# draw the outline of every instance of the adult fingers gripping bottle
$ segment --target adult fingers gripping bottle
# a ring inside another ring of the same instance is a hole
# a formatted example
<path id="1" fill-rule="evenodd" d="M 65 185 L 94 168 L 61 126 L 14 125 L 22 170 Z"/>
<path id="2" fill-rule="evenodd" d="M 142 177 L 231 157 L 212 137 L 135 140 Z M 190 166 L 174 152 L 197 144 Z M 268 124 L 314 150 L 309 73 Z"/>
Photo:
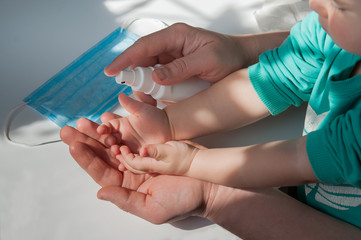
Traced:
<path id="1" fill-rule="evenodd" d="M 125 70 L 120 72 L 116 77 L 116 82 L 119 84 L 125 84 L 131 87 L 135 91 L 139 91 L 151 95 L 154 99 L 162 101 L 171 102 L 178 102 L 194 95 L 199 92 L 204 90 L 209 87 L 211 84 L 196 77 L 193 77 L 182 82 L 172 85 L 160 85 L 153 81 L 152 74 L 154 67 L 137 67 L 132 70 Z"/>

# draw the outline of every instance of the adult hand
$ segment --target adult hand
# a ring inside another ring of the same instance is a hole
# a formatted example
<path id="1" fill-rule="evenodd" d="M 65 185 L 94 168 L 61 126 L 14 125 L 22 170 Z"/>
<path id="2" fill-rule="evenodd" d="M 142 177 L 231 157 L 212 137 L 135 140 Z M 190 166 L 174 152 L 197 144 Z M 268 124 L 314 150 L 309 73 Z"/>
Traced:
<path id="1" fill-rule="evenodd" d="M 61 128 L 61 137 L 64 142 L 69 145 L 70 152 L 79 165 L 102 187 L 97 194 L 100 199 L 110 201 L 123 210 L 131 213 L 153 223 L 158 224 L 183 219 L 192 215 L 205 217 L 244 239 L 257 239 L 272 238 L 281 239 L 360 239 L 360 229 L 324 214 L 281 193 L 274 189 L 236 189 L 208 183 L 185 177 L 162 175 L 153 176 L 145 174 L 137 175 L 129 171 L 120 172 L 116 167 L 119 163 L 104 142 L 105 138 L 96 132 L 98 125 L 86 119 L 80 119 L 77 125 L 78 130 L 68 127 Z M 119 117 L 109 113 L 106 118 L 112 118 Z"/>
<path id="2" fill-rule="evenodd" d="M 66 127 L 62 128 L 60 135 L 62 140 L 69 145 L 69 149 L 72 156 L 85 171 L 102 187 L 97 194 L 99 198 L 105 200 L 110 201 L 125 211 L 129 212 L 153 223 L 158 224 L 184 218 L 191 215 L 199 215 L 203 210 L 211 184 L 185 177 L 161 175 L 154 176 L 146 174 L 140 175 L 134 174 L 129 171 L 120 172 L 117 168 L 119 163 L 110 150 L 105 144 L 106 137 L 97 133 L 98 124 L 92 122 L 86 119 L 80 119 L 77 124 L 77 129 Z M 110 113 L 103 117 L 108 119 L 120 117 Z"/>
<path id="3" fill-rule="evenodd" d="M 141 38 L 137 41 L 120 55 L 109 65 L 104 70 L 105 74 L 109 76 L 117 75 L 122 70 L 128 67 L 143 66 L 153 66 L 157 64 L 162 64 L 162 67 L 157 68 L 153 73 L 152 77 L 154 81 L 162 85 L 169 85 L 177 83 L 187 79 L 193 76 L 197 76 L 206 81 L 215 82 L 220 80 L 236 70 L 247 67 L 257 62 L 259 55 L 265 51 L 279 46 L 290 33 L 286 31 L 258 34 L 238 35 L 229 35 L 221 34 L 203 29 L 197 28 L 181 23 L 177 23 L 169 27 Z M 151 96 L 142 93 L 134 92 L 135 97 L 139 100 L 155 106 L 156 102 Z"/>
<path id="4" fill-rule="evenodd" d="M 153 74 L 153 80 L 160 84 L 167 85 L 174 84 L 189 78 L 193 76 L 197 76 L 204 80 L 212 82 L 218 81 L 234 71 L 245 65 L 247 55 L 242 48 L 247 48 L 238 43 L 233 37 L 202 29 L 192 27 L 186 24 L 178 23 L 160 31 L 148 35 L 141 38 L 114 60 L 110 65 L 105 68 L 105 74 L 110 76 L 118 74 L 122 70 L 130 66 L 148 66 L 158 64 L 162 64 L 162 66 L 156 69 Z"/>

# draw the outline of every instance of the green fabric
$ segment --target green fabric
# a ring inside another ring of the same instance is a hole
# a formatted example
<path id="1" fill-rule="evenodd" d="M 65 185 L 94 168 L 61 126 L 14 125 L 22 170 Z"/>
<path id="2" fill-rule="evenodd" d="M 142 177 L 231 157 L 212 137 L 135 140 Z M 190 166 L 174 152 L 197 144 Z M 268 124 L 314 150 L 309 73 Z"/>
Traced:
<path id="1" fill-rule="evenodd" d="M 337 46 L 319 24 L 317 14 L 313 12 L 291 29 L 291 34 L 279 48 L 268 51 L 261 55 L 257 64 L 249 67 L 249 77 L 255 89 L 271 114 L 275 115 L 287 109 L 290 105 L 299 106 L 305 101 L 309 102 L 306 115 L 304 132 L 307 136 L 307 153 L 316 176 L 320 180 L 320 184 L 308 184 L 299 188 L 300 197 L 308 204 L 329 214 L 361 227 L 361 99 L 361 75 L 350 77 L 353 68 L 357 62 L 361 60 L 361 56 L 349 53 Z"/>

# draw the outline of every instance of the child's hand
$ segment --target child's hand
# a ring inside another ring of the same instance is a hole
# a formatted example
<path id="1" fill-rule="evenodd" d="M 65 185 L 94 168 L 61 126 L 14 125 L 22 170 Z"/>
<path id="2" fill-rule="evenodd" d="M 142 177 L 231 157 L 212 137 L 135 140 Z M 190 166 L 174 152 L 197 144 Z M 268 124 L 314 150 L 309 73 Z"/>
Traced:
<path id="1" fill-rule="evenodd" d="M 194 157 L 199 149 L 180 141 L 170 141 L 164 144 L 155 144 L 147 145 L 141 148 L 139 154 L 133 154 L 127 146 L 120 146 L 121 155 L 117 155 L 118 160 L 129 170 L 135 173 L 148 173 L 146 172 L 155 173 L 168 174 L 185 175 L 189 171 Z"/>
<path id="2" fill-rule="evenodd" d="M 123 94 L 119 94 L 119 103 L 131 114 L 128 117 L 112 119 L 99 126 L 97 129 L 97 133 L 101 135 L 106 135 L 105 144 L 109 146 L 115 145 L 127 145 L 133 153 L 138 153 L 141 146 L 148 144 L 163 143 L 172 139 L 172 134 L 170 125 L 165 111 L 145 103 L 139 102 Z M 112 147 L 113 154 L 119 154 L 119 147 Z M 109 120 L 104 116 L 102 116 L 102 120 Z"/>

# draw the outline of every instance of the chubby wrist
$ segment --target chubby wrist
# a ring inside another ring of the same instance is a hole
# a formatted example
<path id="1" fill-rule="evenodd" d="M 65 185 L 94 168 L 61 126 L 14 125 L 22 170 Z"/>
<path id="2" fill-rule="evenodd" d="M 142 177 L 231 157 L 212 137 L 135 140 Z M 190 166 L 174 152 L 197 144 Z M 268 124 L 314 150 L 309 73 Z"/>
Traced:
<path id="1" fill-rule="evenodd" d="M 200 209 L 198 216 L 201 217 L 206 218 L 212 221 L 213 221 L 215 209 L 214 208 L 215 199 L 216 199 L 218 194 L 218 190 L 221 186 L 210 182 L 204 181 L 203 182 L 203 203 Z"/>
<path id="2" fill-rule="evenodd" d="M 170 114 L 169 107 L 165 107 L 163 110 L 164 113 L 166 117 L 168 124 L 170 135 L 170 140 L 180 140 L 176 138 L 174 123 L 173 125 Z"/>
<path id="3" fill-rule="evenodd" d="M 197 169 L 194 168 L 198 168 L 197 167 L 195 162 L 197 161 L 197 157 L 201 151 L 205 151 L 198 148 L 194 147 L 189 150 L 191 150 L 184 161 L 188 163 L 187 165 L 187 169 L 185 169 L 186 171 L 182 173 L 185 176 L 195 178 L 202 180 L 199 176 L 199 173 Z"/>

